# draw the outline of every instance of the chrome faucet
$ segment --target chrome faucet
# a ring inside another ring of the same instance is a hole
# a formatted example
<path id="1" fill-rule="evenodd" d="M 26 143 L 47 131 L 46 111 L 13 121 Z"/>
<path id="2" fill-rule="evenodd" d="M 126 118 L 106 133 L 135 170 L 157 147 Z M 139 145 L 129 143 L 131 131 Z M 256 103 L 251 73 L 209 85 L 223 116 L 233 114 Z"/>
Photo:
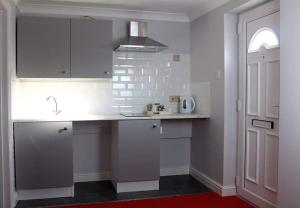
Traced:
<path id="1" fill-rule="evenodd" d="M 61 110 L 58 109 L 58 104 L 56 98 L 52 96 L 49 96 L 47 99 L 48 102 L 51 98 L 54 102 L 55 104 L 55 110 L 52 111 L 57 115 L 62 112 L 61 111 Z"/>

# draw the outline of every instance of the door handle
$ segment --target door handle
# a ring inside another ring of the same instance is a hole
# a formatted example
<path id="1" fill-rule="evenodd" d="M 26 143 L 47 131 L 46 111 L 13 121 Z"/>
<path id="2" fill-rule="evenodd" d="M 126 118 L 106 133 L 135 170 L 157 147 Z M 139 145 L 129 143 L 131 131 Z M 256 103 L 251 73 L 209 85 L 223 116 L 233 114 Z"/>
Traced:
<path id="1" fill-rule="evenodd" d="M 156 128 L 157 126 L 157 124 L 153 124 L 153 126 L 151 127 Z"/>
<path id="2" fill-rule="evenodd" d="M 69 129 L 66 127 L 63 128 L 58 130 L 60 134 L 61 133 L 64 131 L 67 131 Z"/>

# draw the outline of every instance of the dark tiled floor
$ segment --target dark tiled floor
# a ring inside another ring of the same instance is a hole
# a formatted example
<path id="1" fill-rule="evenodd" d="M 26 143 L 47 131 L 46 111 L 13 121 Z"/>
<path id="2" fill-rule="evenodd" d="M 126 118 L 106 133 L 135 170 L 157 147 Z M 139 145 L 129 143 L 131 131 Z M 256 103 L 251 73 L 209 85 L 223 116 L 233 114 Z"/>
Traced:
<path id="1" fill-rule="evenodd" d="M 206 192 L 210 192 L 210 190 L 202 184 L 187 174 L 182 176 L 168 176 L 160 178 L 160 191 L 149 191 L 129 193 L 116 194 L 112 185 L 110 181 L 93 182 L 75 183 L 75 198 L 59 198 L 51 199 L 33 200 L 19 201 L 16 208 L 41 207 L 45 207 L 57 205 L 73 204 L 88 203 L 110 201 L 124 200 L 156 197 L 163 196 L 170 196 L 186 194 L 201 193 Z"/>

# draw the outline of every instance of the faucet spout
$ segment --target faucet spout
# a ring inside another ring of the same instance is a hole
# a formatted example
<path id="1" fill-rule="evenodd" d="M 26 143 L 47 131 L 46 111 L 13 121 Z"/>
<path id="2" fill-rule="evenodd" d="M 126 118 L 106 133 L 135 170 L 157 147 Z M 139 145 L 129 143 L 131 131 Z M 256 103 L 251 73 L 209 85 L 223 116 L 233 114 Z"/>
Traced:
<path id="1" fill-rule="evenodd" d="M 62 112 L 61 111 L 61 110 L 58 109 L 58 103 L 55 97 L 54 96 L 50 96 L 45 100 L 50 101 L 52 99 L 54 101 L 55 105 L 55 110 L 52 111 L 57 115 Z"/>

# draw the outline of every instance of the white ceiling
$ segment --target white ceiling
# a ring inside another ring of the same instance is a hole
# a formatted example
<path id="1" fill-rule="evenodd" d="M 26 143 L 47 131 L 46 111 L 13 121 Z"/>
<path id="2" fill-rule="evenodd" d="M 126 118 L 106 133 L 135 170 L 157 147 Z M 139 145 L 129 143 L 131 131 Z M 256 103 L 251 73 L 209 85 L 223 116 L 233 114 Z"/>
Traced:
<path id="1" fill-rule="evenodd" d="M 58 4 L 58 5 L 62 4 L 84 6 L 91 6 L 115 9 L 133 10 L 137 10 L 158 12 L 175 13 L 184 14 L 188 15 L 191 20 L 192 20 L 220 6 L 232 0 L 13 0 L 23 4 L 29 3 L 48 4 Z"/>

